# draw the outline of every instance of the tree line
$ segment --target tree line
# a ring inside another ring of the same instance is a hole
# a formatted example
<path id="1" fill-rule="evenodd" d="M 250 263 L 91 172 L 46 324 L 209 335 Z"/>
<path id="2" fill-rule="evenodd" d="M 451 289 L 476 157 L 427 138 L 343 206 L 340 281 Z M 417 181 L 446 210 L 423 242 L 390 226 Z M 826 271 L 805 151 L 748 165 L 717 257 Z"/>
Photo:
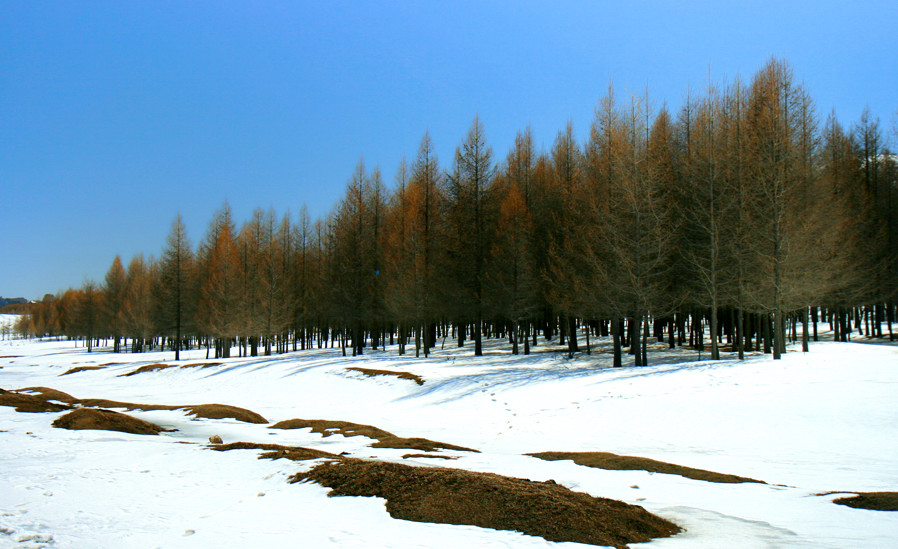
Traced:
<path id="1" fill-rule="evenodd" d="M 887 148 L 879 122 L 867 112 L 847 131 L 832 113 L 821 121 L 810 96 L 784 61 L 771 60 L 747 83 L 737 80 L 689 96 L 676 114 L 652 107 L 647 93 L 619 101 L 611 87 L 600 102 L 584 142 L 578 140 L 570 123 L 559 132 L 550 151 L 536 151 L 529 128 L 519 133 L 504 160 L 496 159 L 477 117 L 448 166 L 442 166 L 426 133 L 412 162 L 402 161 L 390 189 L 377 168 L 370 170 L 360 161 L 350 177 L 343 197 L 328 216 L 312 221 L 304 207 L 297 219 L 258 209 L 238 230 L 227 203 L 216 213 L 202 241 L 194 249 L 178 215 L 159 259 L 135 256 L 126 267 L 116 256 L 104 280 L 43 298 L 20 322 L 21 333 L 84 339 L 89 350 L 101 339 L 112 340 L 115 351 L 166 348 L 175 351 L 203 346 L 217 357 L 228 357 L 235 346 L 246 356 L 339 344 L 345 354 L 398 344 L 398 353 L 426 354 L 449 339 L 482 355 L 484 338 L 505 337 L 514 353 L 528 353 L 543 340 L 556 338 L 572 354 L 591 350 L 590 338 L 611 336 L 615 366 L 626 348 L 637 365 L 646 365 L 648 337 L 675 345 L 692 345 L 718 360 L 722 347 L 742 358 L 747 351 L 762 350 L 779 359 L 801 324 L 804 350 L 823 319 L 831 323 L 836 339 L 845 340 L 854 329 L 881 338 L 884 322 L 892 339 L 898 293 L 898 164 Z"/>

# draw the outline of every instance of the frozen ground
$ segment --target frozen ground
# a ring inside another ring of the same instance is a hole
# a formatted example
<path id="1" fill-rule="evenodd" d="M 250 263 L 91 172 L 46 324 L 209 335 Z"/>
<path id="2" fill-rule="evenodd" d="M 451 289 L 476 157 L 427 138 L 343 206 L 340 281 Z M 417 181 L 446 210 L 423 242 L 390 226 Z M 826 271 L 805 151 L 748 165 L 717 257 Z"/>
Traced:
<path id="1" fill-rule="evenodd" d="M 437 351 L 429 360 L 398 357 L 394 349 L 344 359 L 337 348 L 270 357 L 232 358 L 210 368 L 173 368 L 127 377 L 116 377 L 155 361 L 173 364 L 173 353 L 132 354 L 90 353 L 70 342 L 0 341 L 0 387 L 8 390 L 34 386 L 52 387 L 80 398 L 99 398 L 147 404 L 228 404 L 253 410 L 273 422 L 293 418 L 343 420 L 376 426 L 403 437 L 421 437 L 480 450 L 479 454 L 441 450 L 456 460 L 401 458 L 412 451 L 370 448 L 371 438 L 314 435 L 308 430 L 281 430 L 229 420 L 196 420 L 180 411 L 128 412 L 176 431 L 152 437 L 105 431 L 71 431 L 50 427 L 59 413 L 21 413 L 0 405 L 0 547 L 140 548 L 167 547 L 576 547 L 505 531 L 393 520 L 377 498 L 326 498 L 327 489 L 315 484 L 288 484 L 285 478 L 316 463 L 257 459 L 257 451 L 212 452 L 204 444 L 215 433 L 225 440 L 277 443 L 425 466 L 447 466 L 540 480 L 552 479 L 573 489 L 637 504 L 682 526 L 684 534 L 633 547 L 660 549 L 688 547 L 898 547 L 898 513 L 858 510 L 831 503 L 838 495 L 818 496 L 825 491 L 898 491 L 898 347 L 863 343 L 818 343 L 806 354 L 789 351 L 779 363 L 755 354 L 744 361 L 694 362 L 694 352 L 650 353 L 651 367 L 609 369 L 610 355 L 601 352 L 567 361 L 561 353 L 544 352 L 514 357 L 497 344 L 476 360 L 470 349 Z M 552 450 L 615 452 L 764 480 L 770 484 L 712 484 L 671 475 L 597 470 L 565 461 L 547 462 L 522 454 Z M 349 366 L 413 372 L 426 380 L 423 385 L 393 377 L 370 377 L 345 369 Z M 107 364 L 106 368 L 59 376 L 72 367 Z M 205 360 L 205 351 L 191 351 L 181 365 Z"/>

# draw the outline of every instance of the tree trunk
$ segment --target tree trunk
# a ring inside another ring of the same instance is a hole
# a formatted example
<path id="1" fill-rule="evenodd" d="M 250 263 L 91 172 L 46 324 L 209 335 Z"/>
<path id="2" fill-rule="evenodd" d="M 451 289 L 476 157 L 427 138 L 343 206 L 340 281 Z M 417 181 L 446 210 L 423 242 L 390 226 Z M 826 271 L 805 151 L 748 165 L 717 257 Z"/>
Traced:
<path id="1" fill-rule="evenodd" d="M 745 356 L 744 339 L 744 313 L 741 308 L 736 311 L 736 336 L 735 341 L 737 349 L 738 360 L 744 360 Z"/>
<path id="2" fill-rule="evenodd" d="M 630 338 L 631 345 L 630 350 L 630 354 L 634 355 L 634 364 L 636 367 L 645 365 L 642 363 L 641 340 L 641 318 L 634 317 L 630 321 L 631 329 Z"/>
<path id="3" fill-rule="evenodd" d="M 577 327 L 576 318 L 572 315 L 567 316 L 568 336 L 569 357 L 573 358 L 575 352 L 579 352 L 579 349 L 577 337 Z"/>
<path id="4" fill-rule="evenodd" d="M 642 340 L 641 349 L 641 366 L 648 366 L 647 359 L 647 343 L 649 328 L 649 323 L 648 316 L 646 316 L 645 321 Z"/>
<path id="5" fill-rule="evenodd" d="M 613 367 L 622 367 L 622 362 L 621 335 L 622 321 L 620 318 L 614 318 L 612 321 L 613 354 Z"/>
<path id="6" fill-rule="evenodd" d="M 802 314 L 802 323 L 803 327 L 802 342 L 802 352 L 809 352 L 809 314 L 808 307 L 803 307 Z"/>
<path id="7" fill-rule="evenodd" d="M 675 331 L 676 325 L 675 321 L 672 316 L 668 321 L 668 328 L 669 332 L 668 337 L 668 346 L 670 349 L 674 349 L 676 345 L 675 336 Z"/>

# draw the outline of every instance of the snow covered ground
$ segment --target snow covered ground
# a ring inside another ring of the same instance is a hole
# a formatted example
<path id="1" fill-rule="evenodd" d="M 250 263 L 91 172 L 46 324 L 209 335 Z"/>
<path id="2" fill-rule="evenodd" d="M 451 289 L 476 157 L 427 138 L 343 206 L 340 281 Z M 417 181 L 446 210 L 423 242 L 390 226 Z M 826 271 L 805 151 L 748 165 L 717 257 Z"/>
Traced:
<path id="1" fill-rule="evenodd" d="M 209 368 L 172 368 L 126 377 L 116 377 L 156 361 L 172 364 L 173 353 L 126 354 L 90 353 L 70 342 L 0 341 L 0 389 L 48 386 L 81 398 L 100 398 L 145 404 L 227 404 L 253 410 L 273 422 L 294 418 L 340 420 L 376 426 L 402 437 L 420 437 L 481 450 L 481 454 L 442 450 L 440 454 L 458 459 L 402 458 L 409 450 L 371 448 L 368 437 L 321 436 L 306 430 L 282 430 L 230 420 L 197 420 L 181 411 L 127 412 L 175 431 L 151 437 L 107 431 L 72 431 L 50 427 L 59 413 L 22 413 L 0 405 L 0 547 L 142 548 L 163 547 L 586 547 L 577 544 L 555 543 L 513 532 L 393 520 L 379 498 L 326 497 L 328 489 L 315 484 L 288 484 L 285 478 L 316 463 L 258 459 L 256 450 L 213 452 L 205 447 L 208 437 L 299 446 L 424 466 L 446 466 L 540 480 L 552 479 L 570 488 L 639 505 L 686 528 L 684 534 L 634 546 L 661 549 L 688 547 L 898 547 L 898 513 L 852 509 L 831 503 L 838 495 L 816 495 L 828 491 L 898 491 L 898 346 L 824 342 L 812 344 L 810 353 L 788 352 L 780 362 L 757 354 L 745 360 L 695 361 L 695 352 L 650 353 L 651 367 L 611 369 L 605 351 L 567 361 L 562 353 L 539 352 L 527 357 L 509 355 L 501 341 L 486 347 L 486 356 L 474 359 L 471 348 L 439 350 L 428 359 L 396 356 L 395 348 L 344 359 L 336 348 L 269 357 L 231 358 Z M 544 451 L 606 451 L 765 480 L 768 484 L 716 484 L 673 475 L 593 469 L 565 461 L 544 461 L 524 454 Z M 347 366 L 411 372 L 425 379 L 424 384 L 388 376 L 368 377 Z M 109 364 L 105 368 L 60 376 L 72 367 Z M 180 364 L 204 361 L 205 351 L 191 351 Z"/>
<path id="2" fill-rule="evenodd" d="M 0 338 L 7 339 L 7 331 L 11 337 L 12 334 L 12 329 L 19 318 L 19 315 L 7 314 L 0 314 L 0 334 Z"/>

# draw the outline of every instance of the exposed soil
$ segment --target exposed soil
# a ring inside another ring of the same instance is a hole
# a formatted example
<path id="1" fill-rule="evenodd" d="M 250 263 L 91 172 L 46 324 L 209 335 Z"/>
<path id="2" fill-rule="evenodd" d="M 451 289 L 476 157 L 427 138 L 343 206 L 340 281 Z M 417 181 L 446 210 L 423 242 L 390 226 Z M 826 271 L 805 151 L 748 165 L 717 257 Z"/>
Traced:
<path id="1" fill-rule="evenodd" d="M 492 474 L 437 467 L 414 467 L 400 464 L 344 458 L 339 461 L 325 462 L 308 471 L 291 476 L 290 482 L 310 480 L 331 488 L 330 496 L 375 496 L 385 498 L 387 511 L 393 518 L 422 522 L 471 525 L 500 530 L 512 530 L 558 542 L 567 541 L 624 548 L 630 543 L 647 542 L 654 538 L 671 536 L 681 531 L 676 525 L 652 514 L 641 507 L 572 491 L 551 481 L 544 483 Z"/>
<path id="2" fill-rule="evenodd" d="M 172 365 L 158 363 L 154 364 L 147 365 L 140 367 L 133 371 L 125 374 L 121 374 L 116 377 L 128 377 L 139 374 L 154 371 L 175 367 Z"/>
<path id="3" fill-rule="evenodd" d="M 854 496 L 835 499 L 832 503 L 848 506 L 853 508 L 870 510 L 885 511 L 898 511 L 898 492 L 861 492 Z"/>
<path id="4" fill-rule="evenodd" d="M 696 480 L 718 483 L 765 483 L 759 480 L 687 467 L 658 461 L 647 458 L 631 456 L 625 456 L 604 452 L 544 452 L 527 454 L 547 461 L 564 460 L 572 460 L 579 465 L 609 470 L 641 470 L 658 473 L 673 474 Z"/>
<path id="5" fill-rule="evenodd" d="M 13 358 L 22 358 L 22 355 L 3 355 L 5 356 L 0 356 L 0 359 Z"/>
<path id="6" fill-rule="evenodd" d="M 106 367 L 104 366 L 83 366 L 72 368 L 59 375 L 62 376 L 72 374 L 84 371 L 103 369 Z"/>
<path id="7" fill-rule="evenodd" d="M 318 450 L 303 447 L 287 446 L 275 444 L 240 442 L 233 443 L 209 445 L 208 448 L 218 451 L 225 451 L 241 449 L 250 449 L 265 450 L 267 451 L 259 455 L 259 459 L 279 459 L 284 458 L 296 461 L 300 461 L 323 458 L 338 459 L 342 459 L 338 455 Z"/>
<path id="8" fill-rule="evenodd" d="M 458 451 L 480 452 L 476 450 L 421 438 L 403 438 L 373 426 L 358 424 L 342 421 L 292 419 L 275 423 L 271 428 L 278 429 L 294 429 L 311 428 L 312 432 L 321 434 L 326 437 L 335 434 L 340 434 L 346 437 L 363 436 L 379 441 L 369 446 L 379 448 L 410 449 L 431 452 L 443 449 Z"/>
<path id="9" fill-rule="evenodd" d="M 386 376 L 395 376 L 401 379 L 406 379 L 415 381 L 419 385 L 424 385 L 424 379 L 415 374 L 407 372 L 401 372 L 385 370 L 370 369 L 358 367 L 349 367 L 345 369 L 360 372 L 371 377 L 383 375 Z"/>
<path id="10" fill-rule="evenodd" d="M 152 423 L 115 411 L 91 408 L 79 408 L 61 416 L 51 424 L 55 427 L 76 430 L 106 430 L 145 435 L 156 435 L 166 429 Z"/>
<path id="11" fill-rule="evenodd" d="M 258 414 L 249 410 L 232 406 L 220 404 L 203 404 L 184 408 L 192 415 L 199 417 L 210 419 L 215 419 L 232 418 L 242 422 L 262 424 L 269 422 L 265 418 Z"/>

